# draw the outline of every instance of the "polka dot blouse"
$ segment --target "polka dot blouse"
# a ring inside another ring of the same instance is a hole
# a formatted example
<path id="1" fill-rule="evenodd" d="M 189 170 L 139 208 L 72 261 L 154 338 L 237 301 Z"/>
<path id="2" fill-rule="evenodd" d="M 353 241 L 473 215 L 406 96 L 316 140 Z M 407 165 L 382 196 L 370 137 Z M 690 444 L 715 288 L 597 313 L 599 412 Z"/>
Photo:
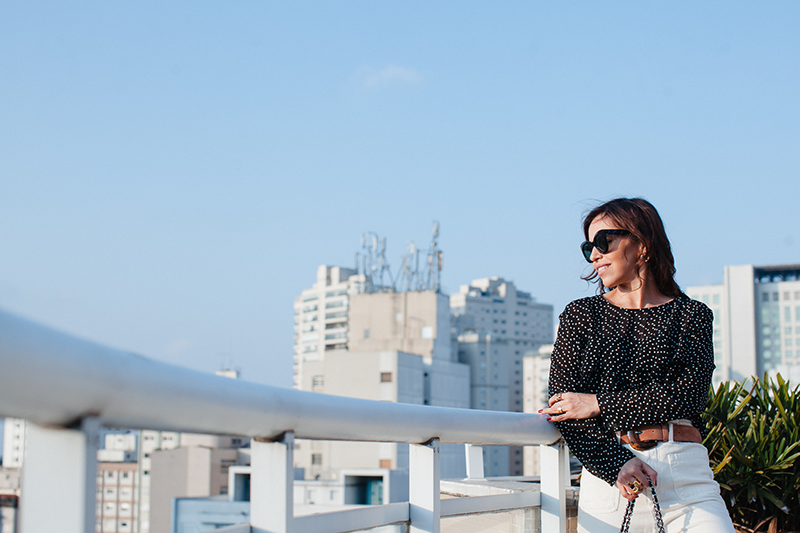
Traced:
<path id="1" fill-rule="evenodd" d="M 613 485 L 622 466 L 635 455 L 620 444 L 615 432 L 629 430 L 642 425 L 666 423 L 671 420 L 688 419 L 705 435 L 705 427 L 700 417 L 705 408 L 714 367 L 712 339 L 712 312 L 705 304 L 685 297 L 677 297 L 664 305 L 642 309 L 627 309 L 615 306 L 599 295 L 574 301 L 568 305 L 560 317 L 560 324 L 552 356 L 549 383 L 549 395 L 568 392 L 595 393 L 602 414 L 596 418 L 556 423 L 571 450 L 589 471 Z"/>

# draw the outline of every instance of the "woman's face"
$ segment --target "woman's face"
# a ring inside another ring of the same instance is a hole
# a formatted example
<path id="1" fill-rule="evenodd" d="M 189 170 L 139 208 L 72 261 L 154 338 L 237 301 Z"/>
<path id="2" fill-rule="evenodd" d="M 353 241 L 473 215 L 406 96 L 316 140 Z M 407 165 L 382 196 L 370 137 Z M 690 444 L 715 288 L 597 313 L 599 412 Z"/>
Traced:
<path id="1" fill-rule="evenodd" d="M 608 245 L 608 253 L 601 253 L 594 247 L 590 257 L 594 268 L 603 282 L 604 286 L 610 288 L 633 283 L 640 279 L 638 260 L 643 251 L 643 246 L 635 242 L 627 235 L 607 235 Z M 589 227 L 589 241 L 593 240 L 597 232 L 601 230 L 622 229 L 606 216 L 601 216 L 592 221 Z"/>

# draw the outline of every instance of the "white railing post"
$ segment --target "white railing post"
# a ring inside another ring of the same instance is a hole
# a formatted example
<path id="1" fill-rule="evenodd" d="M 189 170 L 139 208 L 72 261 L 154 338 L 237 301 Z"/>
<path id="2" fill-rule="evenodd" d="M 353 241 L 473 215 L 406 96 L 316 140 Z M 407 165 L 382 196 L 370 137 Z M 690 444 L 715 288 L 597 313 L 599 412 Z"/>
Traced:
<path id="1" fill-rule="evenodd" d="M 250 521 L 253 533 L 293 533 L 293 485 L 294 473 L 293 460 L 294 432 L 285 432 L 280 441 L 274 442 L 255 438 L 251 443 L 251 502 Z"/>
<path id="2" fill-rule="evenodd" d="M 466 475 L 467 479 L 485 479 L 484 471 L 483 450 L 481 446 L 465 444 L 466 468 Z"/>
<path id="3" fill-rule="evenodd" d="M 24 533 L 35 533 L 41 531 L 58 531 L 62 533 L 95 533 L 96 523 L 96 494 L 97 452 L 99 441 L 100 421 L 95 416 L 82 419 L 80 429 L 67 429 L 45 428 L 32 423 L 26 424 L 25 453 L 21 483 L 22 496 L 20 500 L 20 530 Z"/>
<path id="4" fill-rule="evenodd" d="M 556 444 L 549 446 L 540 444 L 541 502 L 541 531 L 549 533 L 566 533 L 567 529 L 566 498 L 566 490 L 569 485 L 570 476 L 569 469 L 569 451 L 564 440 L 560 439 Z"/>
<path id="5" fill-rule="evenodd" d="M 440 533 L 440 518 L 441 514 L 440 497 L 440 443 L 438 438 L 434 438 L 427 445 L 409 445 L 409 505 L 410 533 Z"/>

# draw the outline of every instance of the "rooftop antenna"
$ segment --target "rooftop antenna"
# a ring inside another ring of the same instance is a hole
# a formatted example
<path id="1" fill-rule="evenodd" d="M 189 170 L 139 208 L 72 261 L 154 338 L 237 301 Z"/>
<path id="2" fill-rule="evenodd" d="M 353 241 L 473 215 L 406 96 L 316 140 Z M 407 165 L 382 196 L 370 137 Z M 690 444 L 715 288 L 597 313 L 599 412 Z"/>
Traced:
<path id="1" fill-rule="evenodd" d="M 363 253 L 362 257 L 363 269 L 363 274 L 365 278 L 364 288 L 364 292 L 368 293 L 379 292 L 391 292 L 395 290 L 394 282 L 391 272 L 390 264 L 386 258 L 386 239 L 380 237 L 374 232 L 367 232 L 362 235 L 361 241 Z M 385 284 L 385 276 L 388 276 L 389 284 Z"/>
<path id="2" fill-rule="evenodd" d="M 360 272 L 365 282 L 356 289 L 362 293 L 393 292 L 429 291 L 440 292 L 440 274 L 442 269 L 443 253 L 438 246 L 439 228 L 439 221 L 434 221 L 432 240 L 427 255 L 427 268 L 424 276 L 420 269 L 420 250 L 411 240 L 406 246 L 406 252 L 402 257 L 403 264 L 396 277 L 392 275 L 391 268 L 386 256 L 386 238 L 382 238 L 375 232 L 364 232 L 361 237 L 361 246 L 362 252 L 355 254 L 355 270 L 356 274 Z"/>
<path id="3" fill-rule="evenodd" d="M 418 255 L 420 254 L 412 240 L 406 245 L 406 254 L 402 256 L 403 264 L 400 274 L 399 272 L 400 282 L 397 284 L 398 290 L 407 291 L 413 291 L 418 290 L 419 266 Z"/>
<path id="4" fill-rule="evenodd" d="M 440 274 L 442 269 L 443 253 L 438 247 L 439 227 L 439 221 L 434 221 L 432 238 L 428 256 L 428 264 L 426 280 L 426 289 L 436 292 L 440 292 Z"/>

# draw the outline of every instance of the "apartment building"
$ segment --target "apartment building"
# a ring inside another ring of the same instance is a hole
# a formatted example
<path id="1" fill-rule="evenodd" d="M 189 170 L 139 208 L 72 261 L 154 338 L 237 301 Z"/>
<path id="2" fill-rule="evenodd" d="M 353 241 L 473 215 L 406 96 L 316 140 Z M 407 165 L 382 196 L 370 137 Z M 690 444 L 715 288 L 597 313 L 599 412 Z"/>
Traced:
<path id="1" fill-rule="evenodd" d="M 461 285 L 459 292 L 450 296 L 450 309 L 452 317 L 452 337 L 458 360 L 469 365 L 471 370 L 471 408 L 519 412 L 524 412 L 523 377 L 523 353 L 537 351 L 540 346 L 553 342 L 553 305 L 539 303 L 528 293 L 517 289 L 513 282 L 496 277 L 473 280 L 469 285 Z M 524 470 L 523 448 L 485 447 L 484 452 L 484 468 L 487 476 L 522 475 Z"/>
<path id="2" fill-rule="evenodd" d="M 751 376 L 767 373 L 774 375 L 778 373 L 795 384 L 800 383 L 800 265 L 755 266 L 751 265 L 725 266 L 723 283 L 719 284 L 687 287 L 685 291 L 689 297 L 705 302 L 714 312 L 713 335 L 716 368 L 713 379 L 715 385 L 728 380 L 740 381 Z"/>

